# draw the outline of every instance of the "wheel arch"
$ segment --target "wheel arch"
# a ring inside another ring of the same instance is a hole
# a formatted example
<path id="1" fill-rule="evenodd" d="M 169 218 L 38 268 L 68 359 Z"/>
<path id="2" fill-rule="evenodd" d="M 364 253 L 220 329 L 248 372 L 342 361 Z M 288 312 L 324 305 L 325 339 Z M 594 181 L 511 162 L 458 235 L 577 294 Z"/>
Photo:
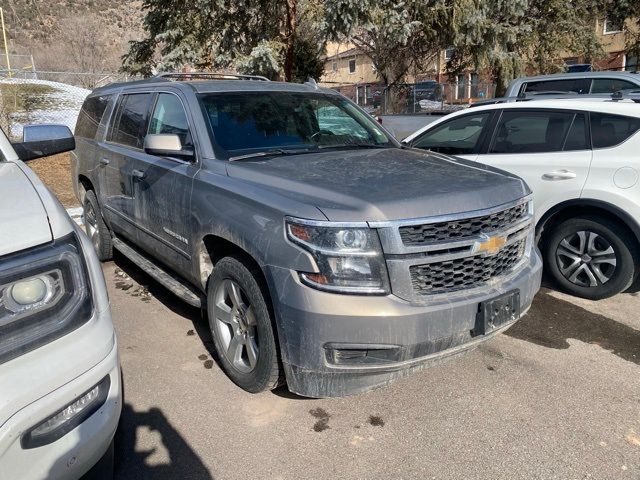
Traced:
<path id="1" fill-rule="evenodd" d="M 78 174 L 78 196 L 81 203 L 85 203 L 84 202 L 85 193 L 90 190 L 96 191 L 95 187 L 89 178 L 82 174 Z"/>
<path id="2" fill-rule="evenodd" d="M 554 206 L 545 213 L 537 223 L 536 228 L 536 239 L 538 243 L 544 240 L 545 231 L 550 231 L 553 226 L 566 219 L 587 214 L 603 216 L 620 224 L 630 233 L 636 241 L 636 245 L 640 245 L 640 225 L 634 220 L 632 216 L 620 208 L 610 203 L 594 199 L 575 199 L 566 201 Z M 589 208 L 589 212 L 584 211 L 584 207 Z"/>
<path id="3" fill-rule="evenodd" d="M 248 262 L 252 264 L 262 275 L 262 279 L 267 286 L 266 278 L 260 263 L 250 251 L 228 238 L 211 233 L 205 235 L 198 244 L 196 253 L 197 257 L 200 286 L 206 292 L 208 279 L 213 271 L 215 263 L 226 256 L 235 255 L 243 257 Z"/>

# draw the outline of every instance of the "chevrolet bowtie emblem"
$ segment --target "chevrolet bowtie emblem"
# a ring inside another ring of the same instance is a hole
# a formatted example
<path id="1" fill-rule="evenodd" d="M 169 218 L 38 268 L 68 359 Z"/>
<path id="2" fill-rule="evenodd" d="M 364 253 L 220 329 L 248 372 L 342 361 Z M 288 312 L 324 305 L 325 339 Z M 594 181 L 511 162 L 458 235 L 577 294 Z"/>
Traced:
<path id="1" fill-rule="evenodd" d="M 491 237 L 487 237 L 487 239 L 478 245 L 477 252 L 484 252 L 490 255 L 493 255 L 499 252 L 502 247 L 506 244 L 507 238 L 502 236 L 493 236 Z"/>

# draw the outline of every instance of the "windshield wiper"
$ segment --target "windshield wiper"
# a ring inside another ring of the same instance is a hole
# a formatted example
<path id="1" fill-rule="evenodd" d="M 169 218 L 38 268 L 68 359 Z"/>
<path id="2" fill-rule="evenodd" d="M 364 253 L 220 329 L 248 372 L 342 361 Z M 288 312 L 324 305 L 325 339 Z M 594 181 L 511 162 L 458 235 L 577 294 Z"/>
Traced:
<path id="1" fill-rule="evenodd" d="M 258 157 L 270 156 L 287 155 L 293 155 L 303 153 L 307 153 L 312 150 L 308 148 L 298 149 L 287 149 L 275 148 L 273 149 L 250 153 L 242 155 L 230 157 L 229 156 L 228 161 L 235 161 L 253 158 Z"/>
<path id="2" fill-rule="evenodd" d="M 317 147 L 318 149 L 337 148 L 386 148 L 391 145 L 374 144 L 362 143 L 346 143 L 344 144 L 336 144 L 320 145 Z"/>

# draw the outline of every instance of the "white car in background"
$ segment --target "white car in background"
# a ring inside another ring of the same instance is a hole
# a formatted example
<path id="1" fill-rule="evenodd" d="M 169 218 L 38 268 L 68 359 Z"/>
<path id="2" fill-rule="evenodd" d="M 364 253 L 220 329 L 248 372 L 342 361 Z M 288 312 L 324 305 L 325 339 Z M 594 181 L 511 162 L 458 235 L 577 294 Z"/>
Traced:
<path id="1" fill-rule="evenodd" d="M 640 233 L 640 106 L 637 99 L 590 99 L 560 99 L 486 105 L 475 107 L 448 115 L 426 126 L 403 140 L 404 145 L 451 155 L 501 168 L 522 177 L 533 191 L 537 236 L 547 270 L 562 289 L 577 296 L 592 299 L 605 298 L 626 290 L 633 282 L 639 271 Z"/>
<path id="2" fill-rule="evenodd" d="M 89 240 L 70 219 L 58 201 L 22 161 L 71 150 L 75 144 L 71 131 L 65 126 L 25 126 L 23 143 L 12 145 L 0 129 L 0 479 L 76 479 L 90 471 L 109 472 L 113 467 L 113 440 L 122 407 L 122 390 L 116 337 L 112 323 L 106 288 L 99 261 Z"/>

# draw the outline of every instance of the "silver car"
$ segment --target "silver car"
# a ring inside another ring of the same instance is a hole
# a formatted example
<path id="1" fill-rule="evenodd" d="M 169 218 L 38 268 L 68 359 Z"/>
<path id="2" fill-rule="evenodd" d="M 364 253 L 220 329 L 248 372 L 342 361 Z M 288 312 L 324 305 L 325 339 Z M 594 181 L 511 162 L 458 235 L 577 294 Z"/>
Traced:
<path id="1" fill-rule="evenodd" d="M 206 309 L 219 363 L 234 382 L 251 393 L 273 388 L 286 381 L 291 392 L 316 397 L 347 395 L 383 385 L 408 372 L 468 349 L 511 326 L 528 309 L 540 285 L 541 260 L 534 244 L 530 190 L 520 178 L 500 170 L 433 153 L 404 148 L 364 111 L 334 91 L 311 84 L 292 84 L 237 78 L 177 74 L 100 88 L 85 101 L 77 126 L 73 174 L 78 197 L 84 205 L 88 232 L 101 259 L 111 258 L 114 247 L 187 302 Z"/>

